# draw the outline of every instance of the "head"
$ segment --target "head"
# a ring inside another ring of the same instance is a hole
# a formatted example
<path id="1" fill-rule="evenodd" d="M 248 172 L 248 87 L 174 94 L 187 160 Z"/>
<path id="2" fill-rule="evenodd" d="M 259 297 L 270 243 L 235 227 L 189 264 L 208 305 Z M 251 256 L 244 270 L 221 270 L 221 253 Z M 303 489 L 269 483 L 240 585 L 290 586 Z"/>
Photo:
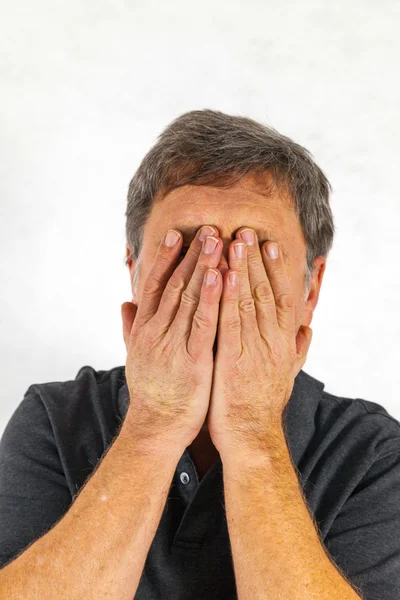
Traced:
<path id="1" fill-rule="evenodd" d="M 303 325 L 310 325 L 318 299 L 328 253 L 333 243 L 334 225 L 329 200 L 331 186 L 325 175 L 313 160 L 308 150 L 271 128 L 245 117 L 228 115 L 218 111 L 199 110 L 186 113 L 174 120 L 163 132 L 142 161 L 129 185 L 126 219 L 126 263 L 129 268 L 133 303 L 139 306 L 144 283 L 152 267 L 160 242 L 169 228 L 177 229 L 183 233 L 182 258 L 197 230 L 204 224 L 216 226 L 224 245 L 219 267 L 223 276 L 228 268 L 228 244 L 235 239 L 238 230 L 248 226 L 256 231 L 260 247 L 266 240 L 277 241 L 282 252 L 295 299 L 296 332 Z M 214 344 L 214 356 L 217 348 L 217 337 Z"/>

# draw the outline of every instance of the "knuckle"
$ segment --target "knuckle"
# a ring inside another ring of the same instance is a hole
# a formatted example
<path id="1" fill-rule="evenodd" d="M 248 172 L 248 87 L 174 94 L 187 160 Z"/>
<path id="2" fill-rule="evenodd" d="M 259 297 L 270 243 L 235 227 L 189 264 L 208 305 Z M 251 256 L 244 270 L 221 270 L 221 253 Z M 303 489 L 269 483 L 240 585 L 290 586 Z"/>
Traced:
<path id="1" fill-rule="evenodd" d="M 186 278 L 190 278 L 198 262 L 199 256 L 199 251 L 192 244 L 187 250 L 185 254 L 181 259 L 178 267 L 180 271 Z"/>
<path id="2" fill-rule="evenodd" d="M 174 253 L 173 252 L 174 248 L 169 248 L 164 245 L 165 251 L 156 256 L 156 261 L 152 270 L 153 271 L 155 276 L 158 273 L 164 273 L 171 268 L 171 263 L 173 260 Z M 152 277 L 153 273 L 152 271 Z"/>
<path id="3" fill-rule="evenodd" d="M 209 328 L 212 324 L 211 318 L 210 317 L 207 313 L 200 309 L 198 309 L 195 314 L 193 318 L 192 325 L 192 327 L 194 331 L 199 330 L 203 331 L 205 328 Z"/>
<path id="4" fill-rule="evenodd" d="M 199 297 L 194 293 L 190 286 L 188 286 L 183 290 L 181 298 L 181 304 L 184 305 L 191 307 L 194 305 L 197 305 Z"/>
<path id="5" fill-rule="evenodd" d="M 254 310 L 255 310 L 255 304 L 254 299 L 252 295 L 247 295 L 245 296 L 239 300 L 239 309 L 244 312 L 250 312 Z"/>
<path id="6" fill-rule="evenodd" d="M 158 290 L 162 287 L 162 281 L 160 277 L 155 274 L 150 277 L 148 277 L 143 288 L 143 295 L 145 298 L 149 298 L 153 297 Z"/>
<path id="7" fill-rule="evenodd" d="M 273 295 L 272 290 L 270 286 L 267 282 L 263 281 L 257 284 L 256 284 L 253 291 L 256 298 L 260 303 L 269 303 L 271 300 Z"/>
<path id="8" fill-rule="evenodd" d="M 171 336 L 170 332 L 164 337 L 161 346 L 161 355 L 164 357 L 176 356 L 178 353 L 180 347 L 181 341 L 175 337 Z"/>
<path id="9" fill-rule="evenodd" d="M 191 261 L 195 261 L 195 265 L 197 263 L 201 250 L 201 244 L 200 242 L 200 247 L 196 247 L 196 246 L 192 244 L 188 249 L 186 253 L 185 258 L 188 257 Z"/>
<path id="10" fill-rule="evenodd" d="M 143 337 L 143 346 L 146 350 L 151 350 L 156 344 L 159 334 L 158 329 L 153 327 L 144 327 L 141 333 L 142 333 Z"/>
<path id="11" fill-rule="evenodd" d="M 282 358 L 284 353 L 282 345 L 280 341 L 276 341 L 270 342 L 270 347 L 272 356 L 278 363 Z"/>
<path id="12" fill-rule="evenodd" d="M 166 293 L 174 297 L 179 297 L 183 292 L 184 294 L 185 286 L 185 282 L 181 278 L 176 276 L 172 276 L 168 282 L 166 287 L 165 289 Z"/>
<path id="13" fill-rule="evenodd" d="M 287 308 L 288 309 L 293 308 L 294 304 L 294 299 L 292 294 L 291 293 L 283 292 L 285 293 L 278 294 L 276 298 L 276 303 L 281 307 L 285 309 Z"/>
<path id="14" fill-rule="evenodd" d="M 259 255 L 255 252 L 248 252 L 248 264 L 252 267 L 258 268 L 259 267 L 260 259 Z"/>
<path id="15" fill-rule="evenodd" d="M 235 331 L 241 328 L 241 325 L 240 318 L 238 319 L 234 317 L 227 317 L 224 321 L 224 328 L 229 331 Z"/>

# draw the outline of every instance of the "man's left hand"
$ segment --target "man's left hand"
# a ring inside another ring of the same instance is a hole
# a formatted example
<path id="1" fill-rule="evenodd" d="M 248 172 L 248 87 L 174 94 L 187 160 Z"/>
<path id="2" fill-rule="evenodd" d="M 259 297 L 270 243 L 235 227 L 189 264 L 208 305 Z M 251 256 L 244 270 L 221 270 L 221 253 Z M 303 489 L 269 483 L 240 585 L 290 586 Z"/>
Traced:
<path id="1" fill-rule="evenodd" d="M 207 423 L 211 439 L 221 456 L 244 451 L 266 452 L 273 446 L 274 434 L 282 432 L 282 413 L 292 393 L 295 378 L 305 363 L 312 336 L 312 329 L 302 325 L 297 334 L 295 330 L 295 305 L 291 285 L 280 249 L 275 242 L 266 242 L 260 250 L 255 231 L 253 245 L 246 246 L 241 239 L 241 233 L 248 228 L 242 227 L 229 247 L 229 269 L 238 272 L 238 282 L 232 286 L 226 273 L 221 299 L 218 328 L 218 346 L 214 364 L 212 391 Z M 275 245 L 279 253 L 276 258 L 269 257 L 266 250 Z M 244 258 L 238 258 L 233 250 L 239 245 L 244 246 Z"/>

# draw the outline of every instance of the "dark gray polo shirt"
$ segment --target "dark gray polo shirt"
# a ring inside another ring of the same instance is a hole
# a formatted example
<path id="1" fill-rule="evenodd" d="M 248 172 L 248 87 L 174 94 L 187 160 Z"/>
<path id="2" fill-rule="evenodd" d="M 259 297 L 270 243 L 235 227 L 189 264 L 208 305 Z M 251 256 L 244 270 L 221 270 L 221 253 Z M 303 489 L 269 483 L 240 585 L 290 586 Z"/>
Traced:
<path id="1" fill-rule="evenodd" d="M 400 600 L 400 423 L 380 405 L 367 400 L 333 396 L 324 390 L 324 384 L 300 370 L 283 416 L 286 440 L 306 499 L 319 527 L 320 538 L 332 560 L 367 600 Z M 118 433 L 129 403 L 124 366 L 101 372 L 84 365 L 74 380 L 31 385 L 9 421 L 0 441 L 0 566 L 5 565 L 56 524 L 68 509 L 80 489 Z M 200 482 L 187 448 L 178 462 L 161 520 L 149 551 L 135 600 L 171 599 L 176 600 L 232 600 L 237 598 L 224 504 L 223 470 L 220 458 Z"/>

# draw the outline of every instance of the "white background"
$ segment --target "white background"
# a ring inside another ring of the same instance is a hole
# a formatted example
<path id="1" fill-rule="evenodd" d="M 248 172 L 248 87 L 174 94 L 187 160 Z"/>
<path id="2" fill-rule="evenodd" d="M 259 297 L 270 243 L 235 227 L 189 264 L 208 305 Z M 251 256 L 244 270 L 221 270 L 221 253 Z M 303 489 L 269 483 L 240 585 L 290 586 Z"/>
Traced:
<path id="1" fill-rule="evenodd" d="M 120 312 L 121 303 L 132 300 L 125 258 L 124 217 L 126 193 L 131 176 L 161 130 L 174 118 L 187 110 L 209 108 L 249 116 L 273 127 L 308 148 L 333 185 L 332 205 L 337 231 L 313 320 L 313 340 L 304 370 L 325 383 L 325 389 L 333 394 L 364 398 L 381 404 L 395 418 L 400 419 L 398 350 L 400 292 L 398 258 L 400 250 L 398 172 L 400 128 L 398 59 L 400 52 L 398 1 L 281 2 L 171 1 L 116 2 L 112 1 L 2 0 L 0 24 L 0 120 L 1 134 L 0 187 L 0 263 L 1 375 L 0 434 L 31 383 L 72 380 L 83 364 L 106 370 L 126 363 Z"/>

